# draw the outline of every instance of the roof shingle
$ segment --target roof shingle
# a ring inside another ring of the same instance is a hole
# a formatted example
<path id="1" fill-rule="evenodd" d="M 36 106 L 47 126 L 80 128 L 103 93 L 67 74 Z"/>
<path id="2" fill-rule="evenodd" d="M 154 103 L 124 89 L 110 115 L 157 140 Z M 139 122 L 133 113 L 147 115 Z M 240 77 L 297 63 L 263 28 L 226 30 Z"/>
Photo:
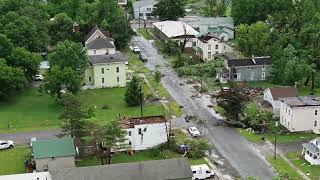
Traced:
<path id="1" fill-rule="evenodd" d="M 271 65 L 272 63 L 271 58 L 269 57 L 252 57 L 254 58 L 240 59 L 228 59 L 227 62 L 228 66 L 231 67 L 249 66 L 260 65 Z"/>

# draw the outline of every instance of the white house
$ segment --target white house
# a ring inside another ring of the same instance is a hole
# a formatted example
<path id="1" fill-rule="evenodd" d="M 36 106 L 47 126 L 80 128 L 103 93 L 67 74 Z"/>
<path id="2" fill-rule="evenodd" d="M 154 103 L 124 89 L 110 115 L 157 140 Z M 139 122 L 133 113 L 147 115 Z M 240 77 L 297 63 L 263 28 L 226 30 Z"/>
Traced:
<path id="1" fill-rule="evenodd" d="M 114 39 L 109 37 L 108 33 L 95 26 L 87 35 L 85 39 L 85 46 L 87 50 L 89 66 L 85 71 L 84 88 L 92 88 L 115 87 L 122 87 L 126 86 L 126 74 L 127 70 L 126 61 L 120 52 L 116 50 L 114 43 Z"/>
<path id="2" fill-rule="evenodd" d="M 307 143 L 303 143 L 302 146 L 303 146 L 302 155 L 304 155 L 305 160 L 309 162 L 312 165 L 320 165 L 320 137 L 319 137 L 315 139 L 314 139 Z"/>
<path id="3" fill-rule="evenodd" d="M 298 96 L 298 91 L 296 87 L 274 87 L 272 88 L 267 88 L 264 92 L 264 101 L 268 102 L 272 107 L 273 111 L 273 114 L 278 117 L 279 117 L 280 113 L 280 102 L 279 98 L 294 97 Z"/>
<path id="4" fill-rule="evenodd" d="M 221 37 L 217 37 L 217 36 L 211 33 L 207 33 L 200 36 L 196 39 L 196 46 L 193 47 L 195 54 L 205 61 L 214 59 L 215 56 L 227 53 L 231 53 L 233 52 L 233 48 L 226 42 L 225 38 L 227 38 L 227 35 L 222 35 Z"/>
<path id="5" fill-rule="evenodd" d="M 16 174 L 0 176 L 0 180 L 52 180 L 50 172 L 37 172 L 35 173 L 30 173 Z"/>
<path id="6" fill-rule="evenodd" d="M 146 117 L 138 118 L 134 118 L 123 120 L 121 122 L 121 126 L 127 131 L 126 142 L 133 150 L 143 150 L 148 149 L 160 144 L 167 142 L 167 129 L 166 122 L 167 122 L 164 116 L 148 116 Z"/>
<path id="7" fill-rule="evenodd" d="M 134 17 L 135 19 L 144 18 L 148 18 L 152 17 L 152 12 L 155 4 L 157 4 L 157 1 L 153 0 L 140 0 L 133 3 Z"/>
<path id="8" fill-rule="evenodd" d="M 195 38 L 198 33 L 198 32 L 189 25 L 187 23 L 179 21 L 163 21 L 159 22 L 153 23 L 155 33 L 159 39 L 160 39 L 166 42 L 170 39 L 175 41 L 179 44 L 184 42 L 184 40 L 187 40 L 185 48 L 192 48 L 193 44 L 194 41 L 195 43 Z"/>
<path id="9" fill-rule="evenodd" d="M 319 97 L 311 96 L 298 96 L 294 97 L 280 98 L 280 123 L 285 127 L 291 132 L 308 131 L 319 130 L 320 128 L 320 102 L 318 98 Z"/>

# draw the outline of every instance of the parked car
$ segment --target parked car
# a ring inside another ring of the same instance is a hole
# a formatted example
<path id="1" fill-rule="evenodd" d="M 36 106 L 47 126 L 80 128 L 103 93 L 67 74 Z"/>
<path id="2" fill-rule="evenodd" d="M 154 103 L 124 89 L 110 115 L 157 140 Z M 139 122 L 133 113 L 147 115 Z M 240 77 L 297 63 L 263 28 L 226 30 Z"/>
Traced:
<path id="1" fill-rule="evenodd" d="M 13 148 L 14 146 L 14 142 L 11 140 L 0 140 L 0 150 L 4 149 Z"/>
<path id="2" fill-rule="evenodd" d="M 147 62 L 147 58 L 146 55 L 142 54 L 141 55 L 140 53 L 139 58 L 142 62 Z"/>
<path id="3" fill-rule="evenodd" d="M 196 128 L 198 127 L 189 127 L 188 130 L 190 134 L 194 137 L 196 137 L 200 136 L 200 131 Z"/>
<path id="4" fill-rule="evenodd" d="M 35 75 L 33 78 L 34 81 L 42 81 L 44 79 L 43 75 L 39 74 L 40 75 Z"/>
<path id="5" fill-rule="evenodd" d="M 134 48 L 133 46 L 133 51 L 134 53 L 139 54 L 141 52 L 139 47 L 135 46 Z"/>
<path id="6" fill-rule="evenodd" d="M 191 166 L 191 171 L 192 169 L 193 175 L 192 180 L 200 180 L 210 178 L 214 178 L 215 175 L 214 171 L 209 168 L 208 165 L 204 164 L 199 165 Z"/>

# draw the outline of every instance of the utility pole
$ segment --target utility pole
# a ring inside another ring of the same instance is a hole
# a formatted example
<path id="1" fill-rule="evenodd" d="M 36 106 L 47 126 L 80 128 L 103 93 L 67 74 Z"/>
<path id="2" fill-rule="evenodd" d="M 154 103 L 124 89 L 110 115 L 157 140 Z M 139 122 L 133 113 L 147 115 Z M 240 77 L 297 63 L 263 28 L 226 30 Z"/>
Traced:
<path id="1" fill-rule="evenodd" d="M 140 19 L 141 21 L 140 12 L 140 5 L 141 1 L 139 1 L 139 14 L 138 12 L 139 16 L 139 30 L 140 28 Z"/>
<path id="2" fill-rule="evenodd" d="M 276 150 L 277 148 L 276 149 L 277 140 L 277 136 L 276 138 L 277 131 L 278 127 L 277 129 L 278 125 L 278 122 L 275 122 L 275 126 L 276 128 L 274 132 L 274 159 L 276 160 L 277 157 L 276 156 L 277 152 L 276 154 Z"/>
<path id="3" fill-rule="evenodd" d="M 140 94 L 140 108 L 141 114 L 141 118 L 143 118 L 143 95 L 141 85 L 140 86 L 140 90 L 139 88 Z"/>

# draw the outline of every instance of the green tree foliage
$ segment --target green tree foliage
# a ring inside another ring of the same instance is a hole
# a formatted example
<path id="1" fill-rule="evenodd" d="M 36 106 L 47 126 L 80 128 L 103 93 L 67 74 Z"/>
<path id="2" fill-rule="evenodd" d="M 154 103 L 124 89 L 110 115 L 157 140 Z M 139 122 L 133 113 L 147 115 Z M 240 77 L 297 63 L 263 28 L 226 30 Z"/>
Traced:
<path id="1" fill-rule="evenodd" d="M 40 55 L 36 53 L 32 53 L 27 50 L 24 48 L 14 48 L 11 53 L 6 59 L 8 65 L 14 67 L 20 67 L 23 71 L 27 79 L 30 80 L 32 79 L 32 76 L 36 74 L 41 60 L 42 59 Z"/>
<path id="2" fill-rule="evenodd" d="M 214 60 L 216 61 L 211 61 L 206 63 L 198 64 L 183 66 L 177 69 L 179 76 L 188 75 L 192 76 L 205 77 L 212 78 L 216 77 L 216 72 L 217 68 L 222 67 L 223 67 L 223 61 L 219 60 Z"/>
<path id="3" fill-rule="evenodd" d="M 107 149 L 108 155 L 107 154 L 108 160 L 108 164 L 112 163 L 111 162 L 111 148 L 116 151 L 119 150 L 128 148 L 127 147 L 127 145 L 125 145 L 126 137 L 126 131 L 121 128 L 119 120 L 114 120 L 105 124 L 100 128 L 99 129 L 97 135 L 98 143 L 99 141 L 102 145 L 102 149 L 103 148 Z"/>
<path id="4" fill-rule="evenodd" d="M 206 0 L 205 2 L 206 6 L 204 10 L 204 14 L 207 16 L 224 16 L 226 9 L 227 8 L 224 0 Z"/>
<path id="5" fill-rule="evenodd" d="M 50 54 L 49 55 L 49 59 L 50 65 L 54 65 L 58 66 L 62 68 L 70 67 L 77 75 L 78 79 L 83 79 L 84 75 L 85 75 L 85 71 L 88 65 L 88 61 L 86 51 L 80 43 L 75 43 L 71 41 L 66 40 L 58 44 L 54 52 Z"/>
<path id="6" fill-rule="evenodd" d="M 192 158 L 201 158 L 205 157 L 205 152 L 209 150 L 211 147 L 207 140 L 202 139 L 198 140 L 189 140 L 189 139 L 184 143 L 187 144 L 189 146 L 189 150 L 187 154 L 187 157 Z"/>
<path id="7" fill-rule="evenodd" d="M 178 18 L 186 16 L 185 15 L 185 1 L 183 0 L 159 0 L 157 4 L 154 6 L 153 13 L 154 16 L 158 16 L 161 21 L 170 20 L 176 21 Z"/>
<path id="8" fill-rule="evenodd" d="M 181 52 L 179 46 L 177 42 L 172 40 L 167 41 L 165 44 L 164 42 L 163 48 L 163 52 L 169 55 L 174 55 L 181 54 Z"/>
<path id="9" fill-rule="evenodd" d="M 140 104 L 141 97 L 142 98 L 143 98 L 141 93 L 140 90 L 139 84 L 139 80 L 138 78 L 134 76 L 128 85 L 126 91 L 124 99 L 128 106 L 136 106 Z"/>
<path id="10" fill-rule="evenodd" d="M 19 68 L 11 67 L 6 64 L 4 59 L 0 59 L 0 99 L 8 98 L 9 96 L 13 95 L 18 92 L 19 92 L 24 89 L 27 85 L 27 80 L 24 75 L 23 71 Z"/>
<path id="11" fill-rule="evenodd" d="M 160 71 L 158 70 L 157 69 L 154 73 L 153 77 L 156 82 L 159 83 L 161 81 L 162 75 Z"/>
<path id="12" fill-rule="evenodd" d="M 247 54 L 249 56 L 253 55 L 257 56 L 268 55 L 269 44 L 270 40 L 270 31 L 268 25 L 260 21 L 256 23 L 251 25 L 250 26 L 246 24 L 242 24 L 237 27 L 236 31 L 237 37 L 236 35 L 236 40 L 241 50 Z"/>
<path id="13" fill-rule="evenodd" d="M 10 39 L 8 39 L 5 35 L 1 34 L 0 35 L 0 58 L 4 58 L 11 54 L 11 52 L 13 48 L 13 44 L 12 44 Z"/>
<path id="14" fill-rule="evenodd" d="M 73 38 L 73 30 L 72 32 L 73 26 L 73 20 L 67 14 L 63 13 L 56 14 L 54 18 L 50 20 L 49 25 L 49 31 L 51 38 L 51 43 L 54 44 L 55 44 L 60 41 L 68 40 L 72 40 Z"/>
<path id="15" fill-rule="evenodd" d="M 62 126 L 61 124 L 62 131 L 62 135 L 67 135 L 75 138 L 80 140 L 90 135 L 91 129 L 90 130 L 91 125 L 90 121 L 88 119 L 92 117 L 92 109 L 84 108 L 79 99 L 79 98 L 74 95 L 70 93 L 66 93 L 62 96 L 61 101 L 64 107 L 64 109 L 61 115 L 60 114 L 60 118 L 62 121 Z"/>

